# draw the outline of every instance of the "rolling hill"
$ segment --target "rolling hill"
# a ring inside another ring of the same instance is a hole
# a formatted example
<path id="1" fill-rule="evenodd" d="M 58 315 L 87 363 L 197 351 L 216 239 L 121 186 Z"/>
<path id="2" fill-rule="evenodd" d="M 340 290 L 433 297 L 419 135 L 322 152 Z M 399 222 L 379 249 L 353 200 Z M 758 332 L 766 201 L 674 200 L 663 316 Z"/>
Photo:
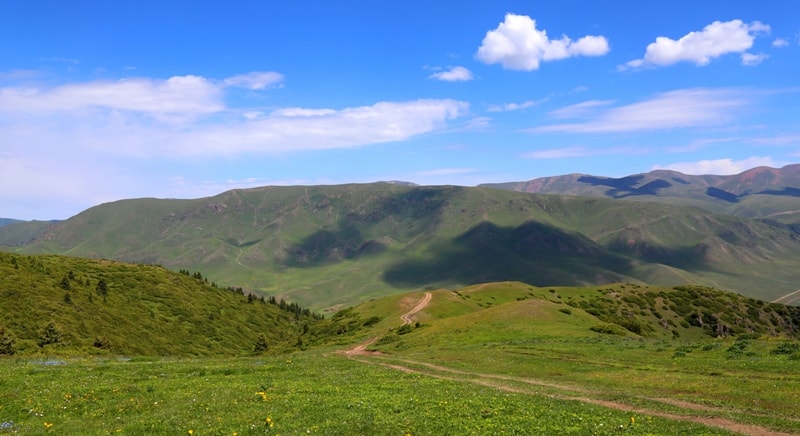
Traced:
<path id="1" fill-rule="evenodd" d="M 220 289 L 197 274 L 173 272 L 158 266 L 135 265 L 103 260 L 94 260 L 52 255 L 27 256 L 0 252 L 0 355 L 6 354 L 12 337 L 17 354 L 43 354 L 180 355 L 251 355 L 263 334 L 263 344 L 275 351 L 293 349 L 304 329 L 309 341 L 325 333 L 316 326 L 322 322 L 310 312 L 245 295 L 238 289 Z"/>
<path id="2" fill-rule="evenodd" d="M 539 178 L 528 181 L 481 185 L 487 187 L 534 193 L 565 195 L 580 195 L 687 205 L 705 208 L 711 211 L 749 218 L 762 218 L 795 225 L 800 224 L 800 163 L 778 169 L 765 167 L 754 168 L 739 174 L 730 176 L 708 175 L 689 175 L 674 171 L 660 170 L 618 178 L 603 177 L 581 174 Z"/>
<path id="3" fill-rule="evenodd" d="M 416 289 L 462 286 L 493 281 L 516 280 L 539 286 L 573 286 L 627 281 L 669 285 L 696 284 L 727 289 L 770 301 L 797 290 L 800 279 L 800 236 L 786 226 L 712 213 L 698 208 L 600 198 L 541 195 L 506 190 L 446 186 L 419 187 L 388 183 L 354 185 L 273 187 L 229 191 L 213 197 L 190 200 L 133 199 L 100 205 L 47 228 L 34 242 L 13 250 L 28 253 L 55 253 L 160 265 L 170 268 L 199 270 L 224 285 L 237 285 L 261 294 L 285 298 L 315 309 L 332 310 L 380 296 Z"/>

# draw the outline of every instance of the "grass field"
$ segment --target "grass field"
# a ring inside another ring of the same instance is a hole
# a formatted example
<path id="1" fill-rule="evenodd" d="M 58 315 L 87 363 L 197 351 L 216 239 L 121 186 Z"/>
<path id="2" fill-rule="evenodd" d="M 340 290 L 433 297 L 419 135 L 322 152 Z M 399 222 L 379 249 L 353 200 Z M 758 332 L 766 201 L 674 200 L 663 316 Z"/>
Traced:
<path id="1" fill-rule="evenodd" d="M 9 359 L 0 361 L 0 434 L 185 434 L 204 435 L 291 434 L 437 435 L 460 434 L 617 434 L 730 434 L 722 430 L 694 423 L 678 421 L 534 393 L 516 392 L 367 364 L 334 354 L 305 353 L 268 358 L 178 360 L 166 359 L 85 359 L 56 361 Z"/>

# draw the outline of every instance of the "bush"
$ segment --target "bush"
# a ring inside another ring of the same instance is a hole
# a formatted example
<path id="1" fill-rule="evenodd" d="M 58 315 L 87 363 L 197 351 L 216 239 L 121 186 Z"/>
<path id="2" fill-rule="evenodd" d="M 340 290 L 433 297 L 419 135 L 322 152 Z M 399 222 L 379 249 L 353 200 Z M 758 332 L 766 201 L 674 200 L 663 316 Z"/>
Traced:
<path id="1" fill-rule="evenodd" d="M 590 327 L 590 330 L 594 331 L 598 333 L 622 336 L 626 335 L 626 330 L 621 327 L 614 324 L 600 324 L 602 325 L 597 325 Z"/>
<path id="2" fill-rule="evenodd" d="M 0 327 L 0 355 L 12 355 L 16 353 L 16 338 L 10 331 L 3 327 Z"/>
<path id="3" fill-rule="evenodd" d="M 56 345 L 62 343 L 63 337 L 61 329 L 51 320 L 44 328 L 40 337 L 39 346 L 42 347 L 46 345 Z"/>
<path id="4" fill-rule="evenodd" d="M 777 347 L 771 351 L 771 354 L 776 355 L 791 355 L 799 351 L 800 351 L 800 343 L 796 342 L 783 342 Z"/>

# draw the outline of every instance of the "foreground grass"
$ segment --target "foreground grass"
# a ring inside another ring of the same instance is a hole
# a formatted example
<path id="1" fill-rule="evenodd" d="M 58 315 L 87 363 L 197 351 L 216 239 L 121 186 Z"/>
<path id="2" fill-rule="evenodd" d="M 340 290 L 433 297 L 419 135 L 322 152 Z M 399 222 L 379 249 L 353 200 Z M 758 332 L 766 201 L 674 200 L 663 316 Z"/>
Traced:
<path id="1" fill-rule="evenodd" d="M 622 432 L 636 434 L 728 434 L 717 429 L 650 416 L 637 415 L 577 401 L 561 400 L 548 396 L 509 392 L 458 381 L 432 377 L 364 363 L 338 356 L 310 352 L 278 357 L 181 360 L 164 359 L 35 361 L 20 359 L 0 359 L 0 434 L 217 434 L 367 434 L 371 435 L 478 434 L 607 434 Z"/>

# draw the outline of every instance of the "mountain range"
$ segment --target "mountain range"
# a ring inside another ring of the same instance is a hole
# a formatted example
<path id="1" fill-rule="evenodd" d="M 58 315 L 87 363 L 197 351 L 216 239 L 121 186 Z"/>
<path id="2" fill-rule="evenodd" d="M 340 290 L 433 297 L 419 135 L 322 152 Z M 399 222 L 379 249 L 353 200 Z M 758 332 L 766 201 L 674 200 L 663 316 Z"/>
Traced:
<path id="1" fill-rule="evenodd" d="M 674 171 L 660 170 L 618 178 L 578 174 L 539 178 L 527 181 L 480 185 L 486 187 L 534 193 L 590 196 L 632 200 L 662 202 L 700 207 L 719 213 L 731 214 L 739 217 L 769 219 L 788 224 L 800 224 L 800 163 L 779 168 L 757 167 L 735 175 L 689 175 Z"/>
<path id="2" fill-rule="evenodd" d="M 319 186 L 268 187 L 230 191 L 211 197 L 191 200 L 133 199 L 98 205 L 62 222 L 49 223 L 33 231 L 22 222 L 0 227 L 0 243 L 12 251 L 24 253 L 52 253 L 162 265 L 168 268 L 199 270 L 222 285 L 244 286 L 249 291 L 295 301 L 314 310 L 334 310 L 376 297 L 414 289 L 453 288 L 481 282 L 515 280 L 539 286 L 577 286 L 619 282 L 635 282 L 662 285 L 695 284 L 731 290 L 753 298 L 772 300 L 787 296 L 800 287 L 800 235 L 793 226 L 795 181 L 800 165 L 778 169 L 755 169 L 737 176 L 690 176 L 661 171 L 619 179 L 575 175 L 483 187 L 419 186 L 397 183 L 384 183 Z M 738 197 L 735 203 L 707 193 L 711 187 Z M 559 195 L 530 193 L 533 189 L 559 191 Z M 21 243 L 24 228 L 32 237 Z"/>

